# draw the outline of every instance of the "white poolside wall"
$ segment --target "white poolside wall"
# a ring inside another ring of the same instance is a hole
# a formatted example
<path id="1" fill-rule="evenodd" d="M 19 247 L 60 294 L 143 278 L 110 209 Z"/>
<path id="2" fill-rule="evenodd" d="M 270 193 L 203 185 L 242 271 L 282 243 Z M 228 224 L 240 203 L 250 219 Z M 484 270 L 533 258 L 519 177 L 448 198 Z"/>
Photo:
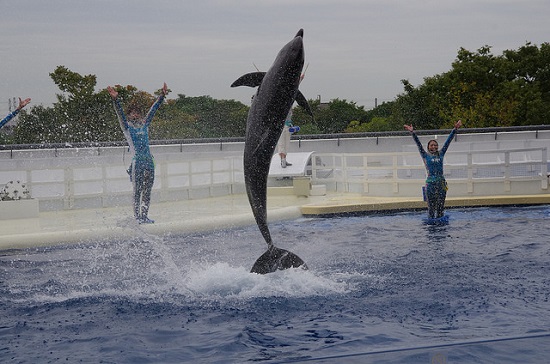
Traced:
<path id="1" fill-rule="evenodd" d="M 96 208 L 131 204 L 132 187 L 126 169 L 132 160 L 127 147 L 97 147 L 27 150 L 0 150 L 0 186 L 11 180 L 20 180 L 28 185 L 33 198 L 39 199 L 40 211 L 63 209 Z M 424 168 L 411 136 L 303 140 L 293 139 L 289 153 L 289 160 L 293 152 L 314 152 L 311 166 L 307 168 L 313 185 L 324 184 L 328 191 L 354 192 L 369 196 L 402 197 L 418 196 L 425 177 Z M 516 194 L 548 194 L 548 148 L 550 144 L 550 130 L 469 134 L 462 129 L 447 152 L 445 171 L 449 186 L 448 196 L 478 196 Z M 215 143 L 158 145 L 152 146 L 156 164 L 155 182 L 152 203 L 185 199 L 194 199 L 244 193 L 242 158 L 243 142 L 219 142 Z M 442 146 L 447 134 L 419 136 L 424 145 L 430 139 L 437 139 Z"/>

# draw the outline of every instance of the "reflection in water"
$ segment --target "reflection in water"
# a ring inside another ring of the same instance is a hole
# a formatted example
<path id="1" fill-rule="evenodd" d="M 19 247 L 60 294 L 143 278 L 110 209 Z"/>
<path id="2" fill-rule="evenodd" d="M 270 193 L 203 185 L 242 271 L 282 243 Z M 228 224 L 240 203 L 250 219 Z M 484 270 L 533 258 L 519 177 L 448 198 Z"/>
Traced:
<path id="1" fill-rule="evenodd" d="M 447 229 L 448 225 L 426 225 L 427 239 L 428 242 L 442 242 L 451 237 Z"/>

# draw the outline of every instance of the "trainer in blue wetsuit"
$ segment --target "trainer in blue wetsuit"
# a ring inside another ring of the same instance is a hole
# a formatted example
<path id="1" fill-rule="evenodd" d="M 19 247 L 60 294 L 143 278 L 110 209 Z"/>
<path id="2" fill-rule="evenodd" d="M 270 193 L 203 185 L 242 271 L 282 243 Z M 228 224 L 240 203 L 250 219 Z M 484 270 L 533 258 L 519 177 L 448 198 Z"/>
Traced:
<path id="1" fill-rule="evenodd" d="M 148 216 L 151 194 L 154 181 L 154 161 L 149 146 L 149 137 L 148 128 L 156 112 L 162 103 L 167 93 L 167 87 L 165 82 L 161 94 L 152 106 L 145 117 L 140 113 L 139 108 L 131 106 L 127 109 L 128 118 L 124 112 L 116 90 L 109 86 L 108 91 L 112 98 L 121 128 L 128 142 L 131 151 L 134 155 L 129 171 L 133 185 L 134 199 L 133 204 L 135 217 L 140 224 L 145 223 L 155 223 Z"/>
<path id="2" fill-rule="evenodd" d="M 415 133 L 412 125 L 404 125 L 405 129 L 411 133 L 418 148 L 426 168 L 427 173 L 426 186 L 426 194 L 428 206 L 428 217 L 431 219 L 438 219 L 444 217 L 444 207 L 447 189 L 447 184 L 443 172 L 443 162 L 444 156 L 450 144 L 458 129 L 463 125 L 460 120 L 455 123 L 454 128 L 448 137 L 440 151 L 438 151 L 438 143 L 434 140 L 429 141 L 427 146 L 428 152 L 425 151 L 420 141 Z"/>
<path id="3" fill-rule="evenodd" d="M 12 112 L 5 117 L 0 123 L 0 128 L 1 128 L 17 115 L 23 107 L 24 108 L 29 102 L 30 104 L 31 99 L 29 98 L 22 100 L 19 97 L 19 106 Z"/>

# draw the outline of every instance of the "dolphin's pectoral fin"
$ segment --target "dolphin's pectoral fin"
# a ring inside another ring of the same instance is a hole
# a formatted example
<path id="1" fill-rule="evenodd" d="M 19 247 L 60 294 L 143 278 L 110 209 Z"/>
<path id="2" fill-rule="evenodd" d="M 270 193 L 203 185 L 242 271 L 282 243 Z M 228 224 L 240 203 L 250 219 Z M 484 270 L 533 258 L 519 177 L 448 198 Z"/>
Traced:
<path id="1" fill-rule="evenodd" d="M 242 76 L 235 81 L 231 84 L 231 87 L 245 86 L 252 87 L 257 87 L 261 84 L 266 72 L 252 72 L 254 73 L 249 73 Z"/>
<path id="2" fill-rule="evenodd" d="M 292 268 L 296 268 L 300 267 L 304 269 L 308 269 L 304 261 L 292 252 L 272 246 L 261 256 L 257 260 L 251 269 L 251 273 L 265 274 L 274 272 L 278 270 L 282 270 Z"/>
<path id="3" fill-rule="evenodd" d="M 309 104 L 307 100 L 303 94 L 298 90 L 296 96 L 295 100 L 298 104 L 300 106 L 313 118 L 313 113 Z"/>

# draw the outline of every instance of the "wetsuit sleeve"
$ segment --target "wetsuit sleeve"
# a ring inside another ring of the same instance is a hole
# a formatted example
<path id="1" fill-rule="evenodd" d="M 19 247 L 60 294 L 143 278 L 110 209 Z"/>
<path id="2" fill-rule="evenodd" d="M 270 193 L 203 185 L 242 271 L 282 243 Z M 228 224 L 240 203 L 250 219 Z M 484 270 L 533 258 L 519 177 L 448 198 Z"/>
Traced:
<path id="1" fill-rule="evenodd" d="M 145 126 L 148 126 L 151 122 L 156 112 L 162 103 L 164 99 L 165 96 L 164 95 L 160 95 L 150 109 L 146 117 L 145 122 Z"/>
<path id="2" fill-rule="evenodd" d="M 0 123 L 0 128 L 2 127 L 12 119 L 18 114 L 20 110 L 18 109 L 16 109 L 16 110 L 7 115 Z"/>
<path id="3" fill-rule="evenodd" d="M 445 154 L 457 131 L 457 129 L 454 129 L 453 127 L 453 129 L 446 140 L 440 152 L 440 156 L 442 156 Z"/>
<path id="4" fill-rule="evenodd" d="M 415 142 L 422 157 L 423 158 L 425 158 L 427 153 L 426 152 L 423 147 L 419 139 L 416 134 L 417 133 L 411 132 L 412 136 Z"/>
<path id="5" fill-rule="evenodd" d="M 121 104 L 119 99 L 118 98 L 114 100 L 113 101 L 114 108 L 116 113 L 121 127 L 123 131 L 128 129 L 128 123 Z"/>

